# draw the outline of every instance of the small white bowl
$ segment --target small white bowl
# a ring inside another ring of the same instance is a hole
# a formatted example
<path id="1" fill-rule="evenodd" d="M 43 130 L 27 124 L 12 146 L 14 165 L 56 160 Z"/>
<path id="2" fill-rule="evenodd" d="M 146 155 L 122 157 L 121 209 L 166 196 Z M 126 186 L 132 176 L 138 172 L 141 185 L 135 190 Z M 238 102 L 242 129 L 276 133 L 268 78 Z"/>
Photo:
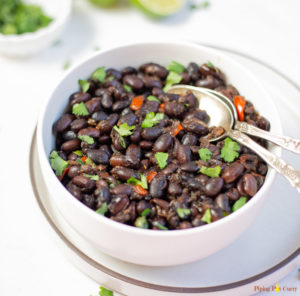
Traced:
<path id="1" fill-rule="evenodd" d="M 173 59 L 185 65 L 192 61 L 201 64 L 210 61 L 223 70 L 227 78 L 227 82 L 235 85 L 242 95 L 252 102 L 260 113 L 271 121 L 271 131 L 281 134 L 281 125 L 277 111 L 265 90 L 248 71 L 232 60 L 217 51 L 193 44 L 181 42 L 150 42 L 122 46 L 99 52 L 68 72 L 55 89 L 45 105 L 38 121 L 37 138 L 38 154 L 43 176 L 51 196 L 63 216 L 74 229 L 97 248 L 105 253 L 122 260 L 137 264 L 153 266 L 171 266 L 191 262 L 208 256 L 220 250 L 232 242 L 242 234 L 259 213 L 259 211 L 268 197 L 268 193 L 274 181 L 275 171 L 270 168 L 264 184 L 257 194 L 242 208 L 228 216 L 211 224 L 185 230 L 160 231 L 140 229 L 113 221 L 94 212 L 73 197 L 59 181 L 52 170 L 48 158 L 49 154 L 55 146 L 55 140 L 52 131 L 52 124 L 60 117 L 68 103 L 68 99 L 71 93 L 78 91 L 78 79 L 87 78 L 98 67 L 102 66 L 120 69 L 126 66 L 138 66 L 146 62 L 152 61 L 167 66 Z M 270 147 L 272 152 L 280 156 L 281 148 Z"/>
<path id="2" fill-rule="evenodd" d="M 53 18 L 53 20 L 47 27 L 39 29 L 35 32 L 30 33 L 26 33 L 18 35 L 4 35 L 0 33 L 0 54 L 10 57 L 17 57 L 21 58 L 31 56 L 42 51 L 52 45 L 61 35 L 63 31 L 64 27 L 68 20 L 71 12 L 72 6 L 72 0 L 50 0 L 52 1 L 44 0 L 26 0 L 25 3 L 28 4 L 35 4 L 41 6 L 45 14 Z"/>

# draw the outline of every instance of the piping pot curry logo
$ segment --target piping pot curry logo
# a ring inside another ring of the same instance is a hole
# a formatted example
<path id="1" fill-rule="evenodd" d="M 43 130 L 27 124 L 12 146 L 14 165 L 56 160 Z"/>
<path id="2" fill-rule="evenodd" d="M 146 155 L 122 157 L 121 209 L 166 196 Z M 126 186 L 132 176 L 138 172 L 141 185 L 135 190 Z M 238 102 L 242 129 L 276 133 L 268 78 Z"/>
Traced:
<path id="1" fill-rule="evenodd" d="M 296 293 L 297 291 L 297 287 L 280 286 L 278 282 L 273 286 L 269 287 L 259 286 L 258 285 L 254 286 L 254 292 L 284 292 L 288 293 L 288 292 L 292 293 Z"/>

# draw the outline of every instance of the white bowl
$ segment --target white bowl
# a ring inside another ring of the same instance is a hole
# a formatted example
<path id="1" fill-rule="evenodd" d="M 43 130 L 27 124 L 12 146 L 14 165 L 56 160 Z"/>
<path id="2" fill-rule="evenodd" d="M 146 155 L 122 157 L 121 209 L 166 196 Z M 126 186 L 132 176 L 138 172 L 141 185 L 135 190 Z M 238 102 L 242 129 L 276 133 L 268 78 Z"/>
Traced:
<path id="1" fill-rule="evenodd" d="M 35 32 L 30 33 L 26 33 L 18 35 L 4 35 L 0 33 L 0 53 L 7 56 L 12 57 L 24 57 L 31 56 L 47 48 L 53 44 L 59 38 L 63 31 L 64 27 L 68 20 L 71 12 L 72 4 L 72 0 L 50 0 L 25 0 L 24 2 L 28 4 L 35 4 L 41 6 L 45 14 L 53 18 L 53 20 L 47 27 L 39 29 Z"/>
<path id="2" fill-rule="evenodd" d="M 175 60 L 185 65 L 192 61 L 201 64 L 209 60 L 224 71 L 228 82 L 236 86 L 242 95 L 254 103 L 258 111 L 271 121 L 271 131 L 281 134 L 281 128 L 279 116 L 273 104 L 265 90 L 248 71 L 232 60 L 217 51 L 201 46 L 180 42 L 151 42 L 145 43 L 126 45 L 106 50 L 96 54 L 68 72 L 52 93 L 41 113 L 38 123 L 37 135 L 38 155 L 40 163 L 43 169 L 42 173 L 51 195 L 62 215 L 74 229 L 97 248 L 105 253 L 125 261 L 138 264 L 154 266 L 165 266 L 176 265 L 194 261 L 208 256 L 220 250 L 229 244 L 242 234 L 259 213 L 259 211 L 268 197 L 268 193 L 274 181 L 275 171 L 270 168 L 264 184 L 257 194 L 242 208 L 228 216 L 211 224 L 186 230 L 158 231 L 140 229 L 115 222 L 96 213 L 84 205 L 72 196 L 59 181 L 53 172 L 49 163 L 48 156 L 54 146 L 55 141 L 52 131 L 52 124 L 60 117 L 68 103 L 68 99 L 71 93 L 78 91 L 78 79 L 87 78 L 98 67 L 102 66 L 120 69 L 128 65 L 135 66 L 151 61 L 166 65 Z M 280 149 L 272 147 L 271 151 L 280 156 Z"/>

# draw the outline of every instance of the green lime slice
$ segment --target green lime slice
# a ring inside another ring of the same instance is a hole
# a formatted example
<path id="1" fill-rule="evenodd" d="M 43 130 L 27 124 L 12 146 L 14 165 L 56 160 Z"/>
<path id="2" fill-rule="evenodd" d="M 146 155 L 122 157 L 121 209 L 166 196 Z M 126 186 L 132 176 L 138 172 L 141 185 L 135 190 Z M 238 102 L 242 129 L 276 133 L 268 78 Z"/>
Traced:
<path id="1" fill-rule="evenodd" d="M 108 7 L 114 5 L 120 1 L 118 0 L 89 0 L 92 4 L 102 7 Z"/>
<path id="2" fill-rule="evenodd" d="M 147 14 L 154 17 L 162 17 L 171 15 L 179 11 L 182 7 L 184 3 L 184 0 L 130 0 L 130 1 L 133 5 L 137 7 Z"/>

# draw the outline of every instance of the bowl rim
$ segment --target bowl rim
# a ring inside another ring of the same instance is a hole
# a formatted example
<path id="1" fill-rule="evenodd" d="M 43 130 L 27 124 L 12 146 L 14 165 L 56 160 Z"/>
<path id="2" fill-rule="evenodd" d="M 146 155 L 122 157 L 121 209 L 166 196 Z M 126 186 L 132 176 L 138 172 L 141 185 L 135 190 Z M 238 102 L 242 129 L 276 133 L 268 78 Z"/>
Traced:
<path id="1" fill-rule="evenodd" d="M 149 237 L 175 237 L 179 236 L 184 237 L 196 234 L 218 228 L 226 223 L 237 219 L 250 209 L 255 207 L 256 201 L 264 195 L 275 180 L 276 171 L 269 166 L 264 184 L 260 189 L 243 207 L 227 216 L 208 224 L 188 229 L 164 231 L 155 231 L 151 229 L 143 229 L 121 223 L 110 219 L 97 213 L 86 206 L 76 199 L 63 185 L 57 178 L 50 165 L 47 154 L 44 148 L 42 132 L 47 109 L 52 97 L 56 90 L 72 72 L 76 71 L 86 63 L 101 55 L 111 51 L 140 46 L 153 46 L 170 45 L 191 47 L 195 49 L 201 49 L 218 56 L 234 65 L 257 85 L 268 101 L 268 103 L 275 112 L 274 116 L 277 121 L 277 134 L 282 135 L 282 126 L 278 111 L 276 107 L 271 99 L 269 94 L 258 80 L 254 76 L 250 71 L 230 57 L 215 49 L 210 48 L 206 46 L 197 44 L 192 42 L 184 41 L 165 40 L 165 41 L 150 40 L 148 41 L 132 42 L 124 43 L 108 47 L 87 57 L 66 72 L 55 86 L 47 100 L 45 100 L 38 119 L 37 130 L 37 138 L 38 156 L 43 168 L 43 174 L 47 174 L 50 179 L 51 183 L 56 182 L 57 188 L 64 199 L 68 198 L 70 203 L 84 214 L 88 216 L 97 223 L 101 223 L 106 226 L 123 232 L 129 234 L 141 235 Z M 278 147 L 276 151 L 276 155 L 281 156 L 282 152 L 282 148 Z"/>
<path id="2" fill-rule="evenodd" d="M 39 39 L 39 38 L 48 34 L 56 30 L 60 27 L 64 25 L 64 24 L 71 14 L 72 6 L 72 0 L 65 0 L 63 1 L 67 4 L 63 7 L 65 7 L 64 12 L 60 18 L 55 18 L 55 16 L 53 16 L 53 20 L 48 26 L 41 28 L 34 32 L 28 32 L 21 34 L 11 34 L 5 35 L 0 32 L 0 42 L 8 42 L 21 43 L 25 41 L 31 41 Z M 38 5 L 43 8 L 44 8 L 42 4 L 36 4 Z"/>

